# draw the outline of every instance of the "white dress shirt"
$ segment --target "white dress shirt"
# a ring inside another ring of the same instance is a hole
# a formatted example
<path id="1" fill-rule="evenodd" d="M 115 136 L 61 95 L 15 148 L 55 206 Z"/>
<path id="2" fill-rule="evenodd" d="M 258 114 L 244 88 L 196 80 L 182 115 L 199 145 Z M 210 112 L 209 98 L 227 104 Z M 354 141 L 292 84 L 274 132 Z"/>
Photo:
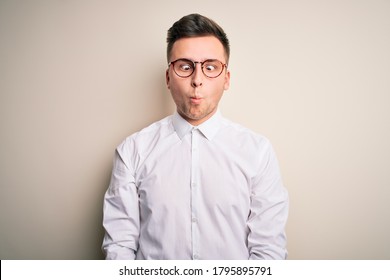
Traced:
<path id="1" fill-rule="evenodd" d="M 128 137 L 116 150 L 111 181 L 104 198 L 104 211 L 103 224 L 106 231 L 102 247 L 106 254 L 106 259 L 285 259 L 287 255 L 285 229 L 288 212 L 288 194 L 283 186 L 276 157 L 270 143 L 266 138 L 224 118 L 218 112 L 201 125 L 194 127 L 177 114 L 167 117 Z"/>

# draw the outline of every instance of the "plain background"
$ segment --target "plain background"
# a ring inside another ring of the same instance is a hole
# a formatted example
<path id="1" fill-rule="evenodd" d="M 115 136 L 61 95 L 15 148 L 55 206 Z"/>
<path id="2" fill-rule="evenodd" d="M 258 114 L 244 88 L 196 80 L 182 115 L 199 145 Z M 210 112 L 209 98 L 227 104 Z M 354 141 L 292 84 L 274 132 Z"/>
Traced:
<path id="1" fill-rule="evenodd" d="M 279 159 L 284 181 L 291 198 L 290 214 L 287 227 L 289 259 L 390 259 L 390 15 L 390 0 L 365 0 L 225 1 L 98 1 L 0 0 L 0 259 L 101 259 L 102 225 L 102 199 L 109 182 L 114 149 L 125 137 L 173 112 L 174 107 L 165 84 L 166 56 L 166 31 L 179 18 L 193 12 L 201 13 L 217 21 L 226 30 L 231 42 L 231 88 L 225 93 L 220 108 L 224 116 L 268 137 L 273 144 Z"/>

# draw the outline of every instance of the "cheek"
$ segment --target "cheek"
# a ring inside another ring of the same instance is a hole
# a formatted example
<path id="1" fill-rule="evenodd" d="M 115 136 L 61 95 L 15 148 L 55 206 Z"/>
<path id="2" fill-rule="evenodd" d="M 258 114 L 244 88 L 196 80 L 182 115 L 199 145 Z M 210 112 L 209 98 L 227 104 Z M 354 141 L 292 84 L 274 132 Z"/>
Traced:
<path id="1" fill-rule="evenodd" d="M 216 94 L 215 94 L 213 99 L 214 99 L 215 102 L 219 102 L 223 95 L 225 90 L 226 90 L 226 88 L 225 84 L 221 84 L 218 88 L 215 89 Z"/>
<path id="2" fill-rule="evenodd" d="M 169 88 L 171 92 L 171 94 L 174 96 L 176 96 L 180 95 L 181 89 L 180 85 L 177 85 L 179 84 L 173 82 L 172 80 L 169 84 Z"/>
<path id="3" fill-rule="evenodd" d="M 172 97 L 175 102 L 177 102 L 183 99 L 184 95 L 183 92 L 185 92 L 183 85 L 179 84 L 181 83 L 176 83 L 171 80 L 169 85 L 169 89 Z"/>
<path id="4" fill-rule="evenodd" d="M 172 71 L 168 69 L 166 72 L 166 84 L 168 89 L 170 89 L 177 88 L 179 83 L 181 82 L 176 78 L 178 78 Z"/>
<path id="5" fill-rule="evenodd" d="M 172 93 L 172 94 L 179 95 L 188 91 L 188 88 L 192 87 L 188 80 L 185 80 L 178 77 L 172 77 L 172 75 L 171 75 L 167 84 L 168 86 L 168 87 Z"/>
<path id="6" fill-rule="evenodd" d="M 229 83 L 224 80 L 222 80 L 216 88 L 216 90 L 219 94 L 220 98 L 223 95 L 224 91 L 228 89 L 229 87 Z"/>

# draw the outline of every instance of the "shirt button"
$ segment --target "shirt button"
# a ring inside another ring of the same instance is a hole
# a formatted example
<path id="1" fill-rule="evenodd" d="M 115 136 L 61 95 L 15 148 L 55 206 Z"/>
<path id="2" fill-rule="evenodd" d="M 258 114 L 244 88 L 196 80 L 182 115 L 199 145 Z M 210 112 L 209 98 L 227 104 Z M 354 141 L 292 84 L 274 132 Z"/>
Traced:
<path id="1" fill-rule="evenodd" d="M 195 260 L 199 259 L 199 255 L 195 254 L 193 256 L 194 261 Z"/>
<path id="2" fill-rule="evenodd" d="M 192 187 L 196 187 L 196 182 L 192 182 L 191 185 Z"/>
<path id="3" fill-rule="evenodd" d="M 197 218 L 195 217 L 193 217 L 192 220 L 193 223 L 197 223 Z"/>

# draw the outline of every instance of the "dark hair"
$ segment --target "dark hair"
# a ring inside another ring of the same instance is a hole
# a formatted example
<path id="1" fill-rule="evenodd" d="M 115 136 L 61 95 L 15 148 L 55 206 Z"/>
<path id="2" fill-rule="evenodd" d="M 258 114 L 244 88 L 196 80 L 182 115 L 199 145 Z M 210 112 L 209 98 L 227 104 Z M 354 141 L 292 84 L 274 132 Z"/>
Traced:
<path id="1" fill-rule="evenodd" d="M 218 24 L 212 20 L 204 16 L 197 14 L 191 14 L 181 18 L 180 20 L 176 21 L 168 31 L 167 34 L 167 56 L 168 60 L 169 60 L 174 43 L 178 40 L 182 38 L 196 37 L 205 36 L 215 36 L 222 44 L 224 48 L 226 55 L 228 61 L 230 53 L 230 48 L 229 41 L 226 34 L 222 28 Z"/>

